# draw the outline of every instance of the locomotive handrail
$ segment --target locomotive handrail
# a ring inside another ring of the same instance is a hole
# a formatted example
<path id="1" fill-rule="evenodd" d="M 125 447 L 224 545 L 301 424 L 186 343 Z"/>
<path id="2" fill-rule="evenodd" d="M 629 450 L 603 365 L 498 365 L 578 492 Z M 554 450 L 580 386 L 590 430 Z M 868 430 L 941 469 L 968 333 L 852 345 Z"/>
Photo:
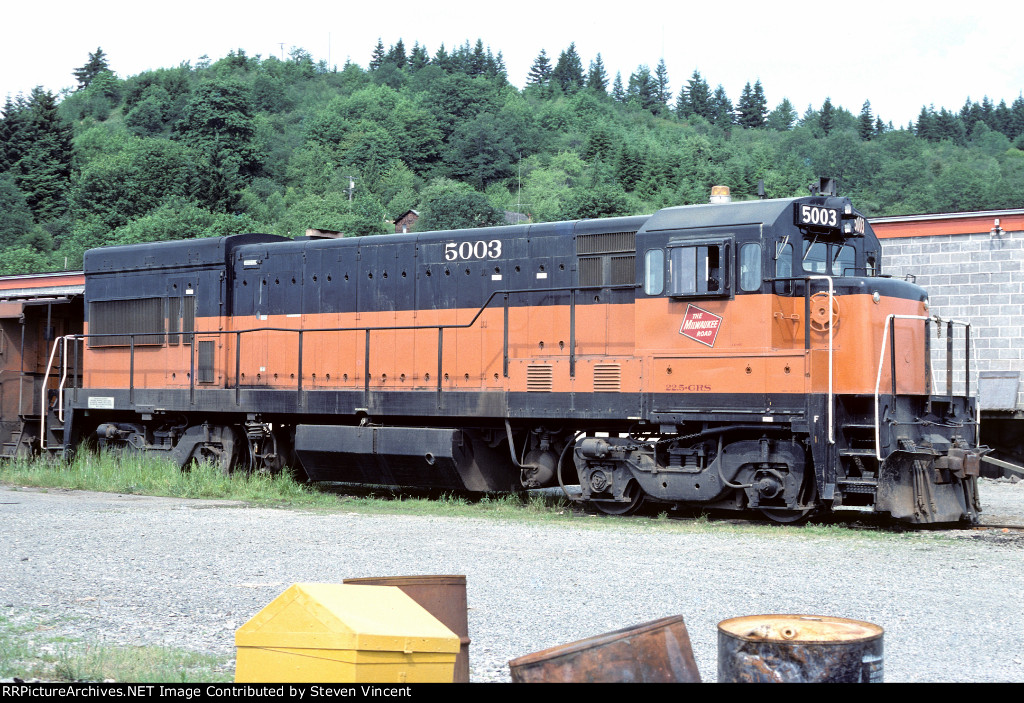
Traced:
<path id="1" fill-rule="evenodd" d="M 54 340 L 54 344 L 49 358 L 41 387 L 40 412 L 40 448 L 42 452 L 48 448 L 46 444 L 46 419 L 49 411 L 46 400 L 47 392 L 47 380 L 52 372 L 54 358 L 63 341 L 62 368 L 62 375 L 59 383 L 57 396 L 58 410 L 58 419 L 63 423 L 63 388 L 67 378 L 67 342 L 75 335 L 65 335 Z"/>
<path id="2" fill-rule="evenodd" d="M 805 278 L 809 281 L 814 280 L 824 280 L 828 282 L 828 405 L 828 438 L 829 444 L 835 444 L 834 427 L 834 394 L 833 371 L 833 331 L 832 316 L 834 292 L 833 276 L 810 275 Z M 810 319 L 809 309 L 810 303 L 810 286 L 807 285 L 804 292 L 806 316 L 805 324 L 809 333 Z M 805 334 L 805 344 L 809 344 L 810 334 Z"/>
<path id="3" fill-rule="evenodd" d="M 947 323 L 947 394 L 952 401 L 953 395 L 953 373 L 952 358 L 953 348 L 952 333 L 955 325 L 962 325 L 965 329 L 965 397 L 970 396 L 970 323 L 958 320 L 943 320 L 936 316 L 924 316 L 889 314 L 886 319 L 883 330 L 883 335 L 876 378 L 874 397 L 875 421 L 875 456 L 878 461 L 882 461 L 880 442 L 880 415 L 879 410 L 881 377 L 885 359 L 886 346 L 889 342 L 890 359 L 891 391 L 892 397 L 896 395 L 895 323 L 896 319 L 920 320 L 926 323 L 933 321 L 937 324 Z M 930 352 L 926 351 L 929 356 L 926 360 L 929 368 L 927 380 L 931 386 L 931 365 Z M 980 407 L 976 406 L 976 423 L 980 423 Z"/>
<path id="4" fill-rule="evenodd" d="M 302 379 L 301 374 L 302 341 L 304 333 L 353 332 L 364 332 L 366 336 L 364 363 L 364 393 L 369 393 L 369 367 L 370 333 L 374 331 L 415 330 L 438 330 L 438 366 L 437 393 L 441 392 L 443 387 L 442 364 L 443 334 L 445 329 L 465 329 L 473 326 L 495 298 L 500 295 L 504 297 L 503 352 L 503 376 L 508 378 L 509 355 L 508 320 L 509 296 L 520 294 L 545 293 L 570 293 L 570 375 L 575 376 L 575 318 L 576 292 L 587 290 L 637 290 L 639 284 L 571 286 L 493 291 L 468 322 L 459 324 L 408 325 L 301 328 L 263 326 L 237 330 L 213 330 L 207 331 L 196 329 L 191 332 L 191 337 L 207 336 L 236 335 L 236 365 L 234 379 L 236 404 L 240 404 L 240 361 L 241 336 L 246 333 L 261 332 L 298 333 L 299 351 L 297 390 L 301 404 Z M 91 333 L 72 335 L 76 340 L 117 337 L 121 338 L 128 337 L 130 350 L 129 373 L 129 398 L 131 403 L 134 396 L 134 377 L 135 337 L 167 337 L 172 334 L 164 330 L 157 332 L 135 332 Z M 196 344 L 191 344 L 189 380 L 190 403 L 194 403 Z"/>

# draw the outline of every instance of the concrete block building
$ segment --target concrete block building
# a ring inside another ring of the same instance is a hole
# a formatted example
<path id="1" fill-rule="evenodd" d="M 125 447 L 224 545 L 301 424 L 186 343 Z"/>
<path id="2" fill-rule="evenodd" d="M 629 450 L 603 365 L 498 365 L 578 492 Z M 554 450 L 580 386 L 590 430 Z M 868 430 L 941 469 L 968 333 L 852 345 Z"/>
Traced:
<path id="1" fill-rule="evenodd" d="M 982 442 L 997 447 L 997 454 L 1024 464 L 1024 332 L 1024 209 L 875 218 L 870 223 L 882 243 L 882 271 L 895 277 L 911 276 L 929 292 L 930 312 L 944 320 L 953 319 L 970 323 L 971 391 L 979 393 L 982 409 Z M 944 391 L 947 341 L 933 329 L 931 343 L 936 392 Z M 954 387 L 963 388 L 965 367 L 963 331 L 959 328 L 954 339 Z"/>

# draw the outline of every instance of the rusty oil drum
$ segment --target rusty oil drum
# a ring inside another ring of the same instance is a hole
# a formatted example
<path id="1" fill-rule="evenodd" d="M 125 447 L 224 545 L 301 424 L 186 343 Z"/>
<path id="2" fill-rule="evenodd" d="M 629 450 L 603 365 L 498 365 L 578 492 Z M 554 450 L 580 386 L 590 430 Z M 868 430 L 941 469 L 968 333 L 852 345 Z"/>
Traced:
<path id="1" fill-rule="evenodd" d="M 718 683 L 816 682 L 821 683 L 881 683 L 883 679 L 883 628 L 870 623 L 842 618 L 807 615 L 754 615 L 723 620 L 718 627 Z"/>
<path id="2" fill-rule="evenodd" d="M 537 652 L 508 662 L 513 683 L 641 683 L 701 682 L 685 625 L 682 616 L 672 616 Z"/>
<path id="3" fill-rule="evenodd" d="M 396 586 L 421 606 L 460 638 L 460 649 L 455 661 L 453 683 L 469 683 L 469 645 L 466 579 L 465 575 L 423 575 L 421 576 L 401 576 L 356 578 L 344 579 L 343 584 L 359 585 Z"/>

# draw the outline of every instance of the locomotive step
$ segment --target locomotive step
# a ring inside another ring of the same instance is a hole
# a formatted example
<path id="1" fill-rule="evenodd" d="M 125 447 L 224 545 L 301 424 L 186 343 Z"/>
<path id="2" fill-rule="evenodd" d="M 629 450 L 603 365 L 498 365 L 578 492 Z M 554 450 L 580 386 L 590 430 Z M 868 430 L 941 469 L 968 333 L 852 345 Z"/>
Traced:
<path id="1" fill-rule="evenodd" d="M 842 449 L 838 452 L 840 456 L 862 457 L 868 457 L 875 458 L 875 449 L 859 448 L 849 448 L 847 449 Z"/>

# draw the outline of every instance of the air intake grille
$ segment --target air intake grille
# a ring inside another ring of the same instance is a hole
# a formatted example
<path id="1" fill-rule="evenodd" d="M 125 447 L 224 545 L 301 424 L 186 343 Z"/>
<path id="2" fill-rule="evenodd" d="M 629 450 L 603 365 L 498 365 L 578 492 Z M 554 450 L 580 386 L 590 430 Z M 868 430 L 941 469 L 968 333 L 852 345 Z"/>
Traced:
<path id="1" fill-rule="evenodd" d="M 591 257 L 589 258 L 581 258 L 579 261 L 579 284 L 582 286 L 601 286 L 603 283 L 603 258 L 597 257 Z"/>
<path id="2" fill-rule="evenodd" d="M 214 358 L 214 341 L 209 341 L 199 340 L 197 355 L 197 381 L 200 383 L 212 383 L 215 381 Z"/>
<path id="3" fill-rule="evenodd" d="M 135 334 L 134 345 L 158 345 L 163 343 L 163 334 L 141 334 L 139 333 L 163 332 L 165 328 L 164 313 L 164 300 L 160 298 L 142 298 L 140 299 L 90 302 L 89 310 L 89 333 L 97 335 L 113 335 L 101 337 L 90 337 L 89 347 L 110 346 L 128 346 L 132 343 L 130 334 Z"/>
<path id="4" fill-rule="evenodd" d="M 636 278 L 635 269 L 635 254 L 625 256 L 610 256 L 580 257 L 579 262 L 579 285 L 585 287 L 594 286 L 626 285 L 635 283 Z"/>
<path id="5" fill-rule="evenodd" d="M 527 391 L 532 392 L 551 392 L 553 389 L 553 367 L 548 364 L 530 364 L 527 369 Z"/>
<path id="6" fill-rule="evenodd" d="M 618 364 L 596 364 L 594 367 L 594 392 L 616 392 L 621 390 L 621 366 Z"/>
<path id="7" fill-rule="evenodd" d="M 612 256 L 610 262 L 610 285 L 629 284 L 635 283 L 635 254 L 628 256 Z"/>
<path id="8" fill-rule="evenodd" d="M 603 233 L 579 235 L 576 238 L 577 255 L 613 253 L 620 252 L 635 252 L 635 232 L 621 232 L 617 233 Z"/>

